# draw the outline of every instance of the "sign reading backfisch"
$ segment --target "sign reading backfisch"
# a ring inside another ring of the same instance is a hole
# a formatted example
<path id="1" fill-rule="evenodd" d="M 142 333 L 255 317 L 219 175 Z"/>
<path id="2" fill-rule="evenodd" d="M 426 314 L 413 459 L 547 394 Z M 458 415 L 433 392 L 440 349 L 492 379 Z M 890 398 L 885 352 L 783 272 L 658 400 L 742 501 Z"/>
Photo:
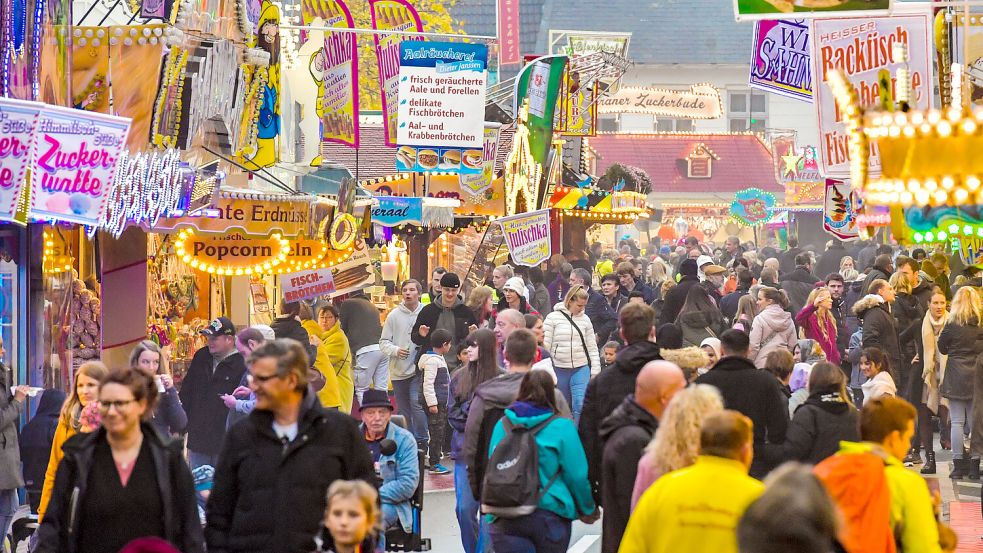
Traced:
<path id="1" fill-rule="evenodd" d="M 483 142 L 486 72 L 488 49 L 486 45 L 462 43 L 407 41 L 400 43 L 399 96 L 397 142 L 402 145 L 482 148 Z"/>
<path id="2" fill-rule="evenodd" d="M 719 91 L 710 84 L 695 84 L 688 90 L 676 90 L 636 87 L 623 87 L 615 94 L 602 97 L 598 102 L 598 113 L 605 114 L 630 113 L 692 119 L 715 119 L 722 116 L 722 105 Z"/>
<path id="3" fill-rule="evenodd" d="M 333 294 L 336 290 L 331 268 L 322 268 L 281 275 L 280 280 L 285 302 L 294 302 Z"/>
<path id="4" fill-rule="evenodd" d="M 810 102 L 812 98 L 812 78 L 809 51 L 809 29 L 804 20 L 769 20 L 756 22 L 749 82 L 751 87 L 793 98 Z"/>
<path id="5" fill-rule="evenodd" d="M 541 263 L 550 257 L 550 230 L 549 209 L 537 211 L 516 215 L 498 220 L 501 225 L 503 232 L 511 257 L 517 264 L 532 267 Z"/>
<path id="6" fill-rule="evenodd" d="M 865 108 L 879 103 L 880 88 L 878 74 L 883 68 L 893 73 L 902 65 L 902 60 L 897 58 L 901 46 L 907 47 L 910 59 L 908 63 L 912 88 L 909 105 L 914 109 L 930 108 L 933 91 L 929 14 L 922 14 L 846 19 L 817 19 L 812 21 L 811 36 L 815 103 L 820 134 L 819 152 L 825 176 L 846 177 L 850 176 L 849 140 L 842 114 L 838 111 L 834 97 L 826 81 L 830 72 L 836 69 L 842 70 L 856 89 L 861 106 Z M 876 142 L 872 140 L 870 144 L 869 176 L 878 177 L 881 171 L 881 161 Z M 893 97 L 897 98 L 899 91 L 894 89 Z M 896 89 L 896 81 L 892 79 L 892 87 Z"/>

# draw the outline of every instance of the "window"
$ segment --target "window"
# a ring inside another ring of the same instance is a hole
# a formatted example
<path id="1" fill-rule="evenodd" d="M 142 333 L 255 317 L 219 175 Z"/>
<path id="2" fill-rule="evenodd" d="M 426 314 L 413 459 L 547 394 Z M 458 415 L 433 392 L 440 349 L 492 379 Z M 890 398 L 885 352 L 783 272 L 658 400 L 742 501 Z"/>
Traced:
<path id="1" fill-rule="evenodd" d="M 600 116 L 598 119 L 598 125 L 597 130 L 601 132 L 616 132 L 620 130 L 620 125 L 617 116 Z"/>
<path id="2" fill-rule="evenodd" d="M 749 131 L 764 132 L 767 126 L 767 99 L 766 94 L 754 91 L 732 91 L 728 93 L 729 105 L 729 110 L 728 114 L 730 131 L 735 132 Z"/>
<path id="3" fill-rule="evenodd" d="M 660 132 L 690 132 L 694 130 L 693 120 L 687 119 L 680 119 L 658 118 L 656 122 L 656 130 Z"/>

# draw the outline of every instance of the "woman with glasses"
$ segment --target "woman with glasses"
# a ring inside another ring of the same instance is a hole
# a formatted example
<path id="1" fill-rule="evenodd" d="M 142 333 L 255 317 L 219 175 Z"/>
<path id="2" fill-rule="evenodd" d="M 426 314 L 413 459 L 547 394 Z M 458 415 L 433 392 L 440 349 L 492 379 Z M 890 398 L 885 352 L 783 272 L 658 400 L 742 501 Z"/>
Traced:
<path id="1" fill-rule="evenodd" d="M 102 426 L 94 432 L 73 436 L 63 445 L 64 457 L 57 469 L 54 488 L 45 518 L 38 531 L 38 553 L 116 553 L 133 540 L 146 537 L 163 538 L 185 553 L 203 552 L 203 539 L 191 473 L 182 455 L 182 443 L 161 435 L 148 421 L 159 393 L 154 381 L 141 371 L 129 369 L 114 369 L 101 380 L 98 395 Z"/>

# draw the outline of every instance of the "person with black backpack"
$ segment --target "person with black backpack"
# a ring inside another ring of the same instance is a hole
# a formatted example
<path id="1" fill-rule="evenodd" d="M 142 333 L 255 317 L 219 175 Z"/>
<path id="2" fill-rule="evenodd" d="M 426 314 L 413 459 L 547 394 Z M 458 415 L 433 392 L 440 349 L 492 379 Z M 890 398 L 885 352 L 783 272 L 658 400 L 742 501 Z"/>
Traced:
<path id="1" fill-rule="evenodd" d="M 579 519 L 589 525 L 599 519 L 599 512 L 593 500 L 587 473 L 587 458 L 572 420 L 559 415 L 552 377 L 546 371 L 525 372 L 515 401 L 495 425 L 489 447 L 489 461 L 484 477 L 481 504 L 482 512 L 493 517 L 490 532 L 495 552 L 534 551 L 538 553 L 566 552 L 570 542 L 573 519 Z"/>

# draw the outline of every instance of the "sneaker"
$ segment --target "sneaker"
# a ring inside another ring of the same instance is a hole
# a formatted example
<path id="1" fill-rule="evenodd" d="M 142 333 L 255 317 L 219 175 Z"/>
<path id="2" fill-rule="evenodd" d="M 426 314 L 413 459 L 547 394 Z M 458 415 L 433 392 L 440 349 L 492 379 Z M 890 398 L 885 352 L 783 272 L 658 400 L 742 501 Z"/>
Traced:
<path id="1" fill-rule="evenodd" d="M 919 453 L 913 449 L 909 451 L 909 452 L 903 461 L 904 466 L 908 467 L 912 467 L 917 464 L 921 464 L 922 460 Z"/>
<path id="2" fill-rule="evenodd" d="M 443 464 L 438 463 L 430 467 L 429 470 L 430 474 L 437 475 L 449 474 L 451 471 L 447 468 L 442 465 Z"/>

